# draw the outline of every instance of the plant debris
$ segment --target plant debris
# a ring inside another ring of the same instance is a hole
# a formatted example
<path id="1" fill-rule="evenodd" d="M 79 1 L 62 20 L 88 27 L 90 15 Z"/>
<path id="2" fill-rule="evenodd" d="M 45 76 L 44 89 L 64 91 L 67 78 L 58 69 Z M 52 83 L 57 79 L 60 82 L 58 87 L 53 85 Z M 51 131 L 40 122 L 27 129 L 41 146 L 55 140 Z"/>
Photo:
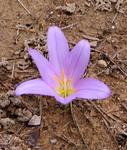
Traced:
<path id="1" fill-rule="evenodd" d="M 109 12 L 113 11 L 113 4 L 115 4 L 116 11 L 120 13 L 124 13 L 124 9 L 122 8 L 123 0 L 96 0 L 96 9 L 103 11 L 109 11 Z"/>
<path id="2" fill-rule="evenodd" d="M 76 8 L 76 4 L 74 3 L 66 3 L 66 6 L 58 6 L 57 5 L 56 10 L 61 10 L 71 14 L 75 12 Z"/>

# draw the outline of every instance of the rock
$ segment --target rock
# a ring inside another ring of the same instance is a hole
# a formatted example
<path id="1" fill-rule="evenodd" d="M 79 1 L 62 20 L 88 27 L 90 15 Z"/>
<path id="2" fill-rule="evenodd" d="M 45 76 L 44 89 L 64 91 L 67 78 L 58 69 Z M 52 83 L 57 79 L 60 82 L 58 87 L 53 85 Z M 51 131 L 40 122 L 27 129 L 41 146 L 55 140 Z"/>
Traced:
<path id="1" fill-rule="evenodd" d="M 22 50 L 18 50 L 14 52 L 14 55 L 20 55 L 21 51 Z"/>
<path id="2" fill-rule="evenodd" d="M 96 9 L 99 10 L 103 11 L 107 11 L 111 12 L 113 8 L 112 9 L 112 4 L 110 0 L 96 0 Z"/>
<path id="3" fill-rule="evenodd" d="M 7 61 L 7 58 L 3 57 L 1 59 L 0 66 L 6 66 L 10 63 Z"/>
<path id="4" fill-rule="evenodd" d="M 30 64 L 30 62 L 23 60 L 19 60 L 17 63 L 18 70 L 19 69 L 24 70 L 28 68 Z"/>
<path id="5" fill-rule="evenodd" d="M 17 117 L 18 121 L 25 122 L 29 121 L 31 119 L 32 115 L 32 114 L 29 110 L 23 109 L 23 111 L 20 107 L 19 109 L 16 109 L 15 113 L 18 117 L 18 119 Z"/>
<path id="6" fill-rule="evenodd" d="M 12 150 L 18 150 L 16 149 L 21 150 L 23 150 L 18 146 L 13 146 L 9 149 Z"/>
<path id="7" fill-rule="evenodd" d="M 10 105 L 10 100 L 6 99 L 2 99 L 1 101 L 0 99 L 0 107 L 3 108 L 4 108 Z M 5 98 L 6 98 L 6 97 L 5 96 Z"/>
<path id="8" fill-rule="evenodd" d="M 8 129 L 9 128 L 16 123 L 15 122 L 15 121 L 9 118 L 2 118 L 1 120 L 0 118 L 0 123 L 3 127 L 4 129 Z"/>
<path id="9" fill-rule="evenodd" d="M 113 3 L 116 3 L 118 1 L 116 0 L 110 0 L 112 4 Z"/>
<path id="10" fill-rule="evenodd" d="M 6 117 L 6 115 L 5 110 L 4 112 L 1 108 L 0 110 L 0 118 L 2 118 Z"/>
<path id="11" fill-rule="evenodd" d="M 57 139 L 50 139 L 50 143 L 52 144 L 56 144 L 57 143 Z"/>
<path id="12" fill-rule="evenodd" d="M 12 70 L 12 67 L 9 65 L 7 65 L 6 68 L 8 71 Z"/>
<path id="13" fill-rule="evenodd" d="M 7 93 L 8 96 L 14 96 L 15 95 L 15 91 L 13 90 L 9 90 Z"/>
<path id="14" fill-rule="evenodd" d="M 98 46 L 97 45 L 98 41 L 91 41 L 90 44 L 90 46 L 94 48 Z"/>
<path id="15" fill-rule="evenodd" d="M 10 101 L 8 97 L 8 95 L 1 95 L 0 100 L 0 108 L 4 108 L 10 105 Z"/>
<path id="16" fill-rule="evenodd" d="M 4 67 L 8 70 L 10 71 L 12 68 L 8 60 L 6 59 L 8 58 L 2 57 L 0 62 L 0 66 L 3 67 Z"/>
<path id="17" fill-rule="evenodd" d="M 10 97 L 10 99 L 13 105 L 16 106 L 20 106 L 21 105 L 21 101 L 19 97 Z"/>
<path id="18" fill-rule="evenodd" d="M 15 115 L 20 116 L 22 116 L 22 110 L 23 109 L 20 108 L 16 109 L 15 114 Z"/>
<path id="19" fill-rule="evenodd" d="M 98 63 L 99 66 L 103 68 L 106 68 L 107 66 L 107 65 L 106 61 L 102 60 L 99 60 Z"/>
<path id="20" fill-rule="evenodd" d="M 115 7 L 117 11 L 118 12 L 123 13 L 124 15 L 125 11 L 123 7 L 122 7 L 124 0 L 117 0 L 117 2 L 115 6 Z"/>
<path id="21" fill-rule="evenodd" d="M 8 98 L 14 106 L 20 106 L 21 102 L 21 99 L 19 97 L 15 97 L 15 91 L 14 90 L 10 90 L 7 92 L 7 96 Z"/>
<path id="22" fill-rule="evenodd" d="M 10 150 L 21 150 L 23 149 L 19 146 L 14 146 L 10 147 Z"/>
<path id="23" fill-rule="evenodd" d="M 41 116 L 35 115 L 33 115 L 28 124 L 28 125 L 37 126 L 41 124 Z"/>
<path id="24" fill-rule="evenodd" d="M 56 10 L 62 10 L 71 14 L 75 12 L 76 8 L 76 7 L 75 3 L 67 3 L 66 6 L 60 6 L 56 7 Z"/>
<path id="25" fill-rule="evenodd" d="M 27 52 L 24 56 L 25 61 L 26 60 L 29 60 L 30 56 Z"/>

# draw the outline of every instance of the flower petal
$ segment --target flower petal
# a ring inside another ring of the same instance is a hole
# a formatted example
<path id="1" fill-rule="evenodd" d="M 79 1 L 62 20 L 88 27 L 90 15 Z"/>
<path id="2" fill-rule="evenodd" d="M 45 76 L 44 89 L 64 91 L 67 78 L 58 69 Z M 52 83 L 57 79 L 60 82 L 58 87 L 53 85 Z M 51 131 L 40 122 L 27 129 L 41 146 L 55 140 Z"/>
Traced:
<path id="1" fill-rule="evenodd" d="M 82 79 L 78 81 L 78 82 L 75 86 L 75 87 L 77 90 L 77 97 L 79 98 L 94 99 L 102 99 L 106 98 L 110 96 L 111 92 L 108 86 L 106 85 L 102 82 L 98 80 L 91 78 L 85 78 L 87 79 Z"/>
<path id="2" fill-rule="evenodd" d="M 63 32 L 58 27 L 54 26 L 55 27 L 50 27 L 48 31 L 48 35 L 47 40 L 48 45 L 49 59 L 50 62 L 56 70 L 56 71 L 59 75 L 61 71 L 61 68 L 63 68 L 63 62 L 65 61 L 65 57 L 69 50 L 68 44 Z"/>
<path id="3" fill-rule="evenodd" d="M 35 63 L 39 71 L 42 78 L 47 84 L 52 86 L 52 88 L 55 84 L 56 86 L 56 83 L 54 79 L 53 79 L 55 75 L 55 74 L 52 68 L 51 67 L 50 63 L 48 61 L 41 53 L 34 49 L 30 48 L 29 47 L 28 51 Z"/>
<path id="4" fill-rule="evenodd" d="M 46 95 L 53 96 L 54 94 L 53 90 L 43 81 L 41 80 L 43 79 L 32 79 L 34 80 L 30 80 L 22 83 L 18 86 L 17 87 L 15 92 L 17 96 L 19 96 L 23 94 L 33 94 Z"/>
<path id="5" fill-rule="evenodd" d="M 64 98 L 58 95 L 55 95 L 55 99 L 62 104 L 66 105 L 67 104 L 68 104 L 76 98 L 76 95 L 74 94 L 72 95 L 71 95 L 66 98 Z"/>
<path id="6" fill-rule="evenodd" d="M 88 41 L 86 40 L 82 40 L 72 49 L 71 53 L 70 51 L 66 59 L 64 66 L 65 73 L 68 77 L 74 79 L 72 80 L 76 80 L 80 78 L 81 78 L 81 77 L 83 74 L 85 70 L 86 69 L 89 62 L 90 54 L 90 45 Z"/>

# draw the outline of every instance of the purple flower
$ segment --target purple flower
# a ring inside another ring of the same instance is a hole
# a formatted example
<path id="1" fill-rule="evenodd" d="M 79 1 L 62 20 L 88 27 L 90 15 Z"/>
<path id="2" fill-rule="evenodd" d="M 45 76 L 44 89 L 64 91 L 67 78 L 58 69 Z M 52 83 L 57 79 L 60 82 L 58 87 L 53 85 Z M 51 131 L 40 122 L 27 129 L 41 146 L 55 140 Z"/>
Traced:
<path id="1" fill-rule="evenodd" d="M 67 104 L 71 102 L 73 100 L 77 98 L 90 99 L 102 99 L 107 98 L 110 94 L 110 90 L 107 85 L 106 85 L 102 82 L 93 78 L 82 78 L 84 72 L 88 65 L 90 56 L 90 45 L 88 41 L 86 40 L 82 40 L 78 43 L 76 45 L 70 52 L 69 49 L 67 41 L 62 31 L 58 27 L 54 26 L 49 28 L 48 33 L 47 42 L 48 46 L 49 60 L 46 59 L 41 53 L 34 49 L 30 48 L 28 50 L 30 56 L 31 56 L 37 67 L 41 76 L 41 78 L 35 79 L 21 83 L 16 89 L 16 95 L 18 96 L 24 94 L 35 94 L 53 96 L 59 102 L 63 104 Z"/>

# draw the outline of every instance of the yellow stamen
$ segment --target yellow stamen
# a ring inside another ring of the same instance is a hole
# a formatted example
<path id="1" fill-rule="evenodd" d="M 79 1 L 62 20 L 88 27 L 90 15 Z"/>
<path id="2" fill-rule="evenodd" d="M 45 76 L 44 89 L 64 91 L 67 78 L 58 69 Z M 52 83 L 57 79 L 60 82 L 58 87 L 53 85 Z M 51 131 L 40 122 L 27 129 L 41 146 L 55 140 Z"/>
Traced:
<path id="1" fill-rule="evenodd" d="M 72 80 L 66 78 L 64 72 L 64 70 L 62 70 L 61 73 L 61 75 L 59 79 L 57 76 L 54 76 L 54 79 L 58 82 L 58 86 L 56 88 L 57 93 L 61 96 L 65 98 L 74 93 L 75 93 L 75 89 L 74 89 L 72 84 Z"/>

